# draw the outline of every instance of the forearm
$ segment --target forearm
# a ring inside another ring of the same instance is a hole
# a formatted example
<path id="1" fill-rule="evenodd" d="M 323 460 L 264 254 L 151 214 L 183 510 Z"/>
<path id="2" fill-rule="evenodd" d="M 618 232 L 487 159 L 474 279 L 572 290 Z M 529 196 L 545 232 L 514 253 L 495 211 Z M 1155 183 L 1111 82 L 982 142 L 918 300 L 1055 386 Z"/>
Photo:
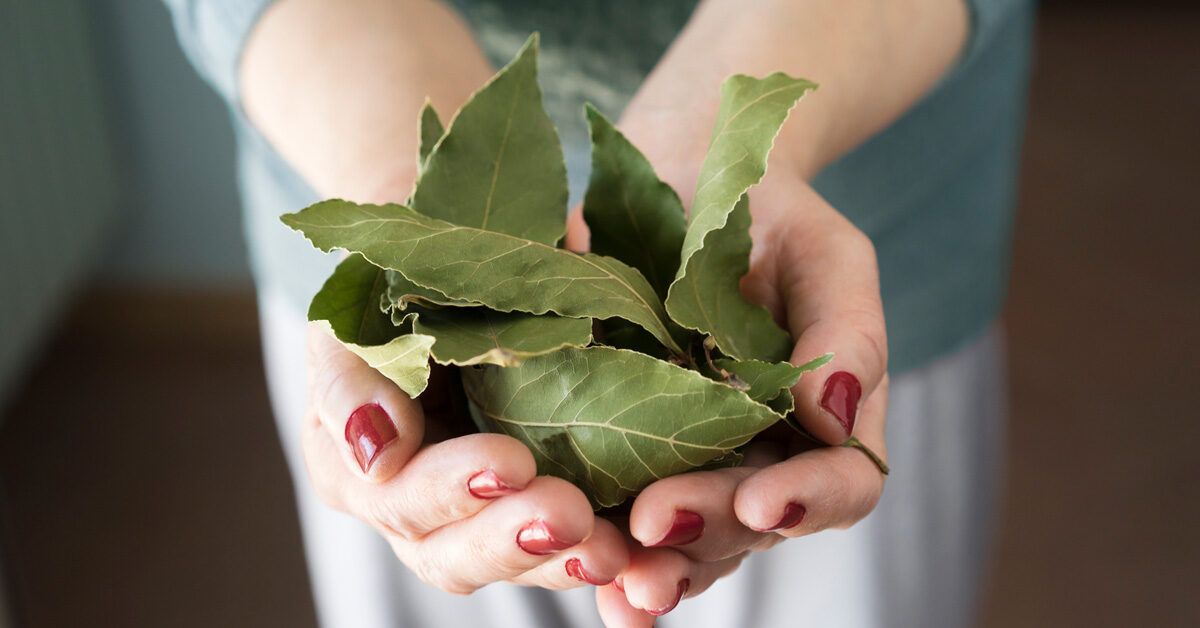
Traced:
<path id="1" fill-rule="evenodd" d="M 717 107 L 718 84 L 728 75 L 737 72 L 760 76 L 779 71 L 818 82 L 821 88 L 803 102 L 781 132 L 772 161 L 783 158 L 807 178 L 897 119 L 935 84 L 956 59 L 966 39 L 969 18 L 963 0 L 764 0 L 751 4 L 734 0 L 705 0 L 628 108 L 622 125 L 639 146 L 647 146 L 657 166 L 695 171 L 709 140 L 707 133 L 696 133 L 694 129 L 709 129 Z M 664 133 L 680 133 L 680 137 L 664 138 Z"/>
<path id="2" fill-rule="evenodd" d="M 281 0 L 263 15 L 243 53 L 240 77 L 243 105 L 249 119 L 284 157 L 323 196 L 366 201 L 403 200 L 415 174 L 418 112 L 427 96 L 441 115 L 449 117 L 492 72 L 466 27 L 450 10 L 431 0 L 390 1 L 386 0 Z"/>

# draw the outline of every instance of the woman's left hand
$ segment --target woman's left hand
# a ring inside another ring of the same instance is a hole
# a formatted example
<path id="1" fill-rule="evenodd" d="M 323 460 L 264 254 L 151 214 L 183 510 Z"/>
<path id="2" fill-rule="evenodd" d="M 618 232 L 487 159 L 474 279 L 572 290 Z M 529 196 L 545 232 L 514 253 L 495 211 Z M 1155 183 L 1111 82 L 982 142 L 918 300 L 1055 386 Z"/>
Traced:
<path id="1" fill-rule="evenodd" d="M 628 526 L 632 544 L 630 564 L 613 584 L 597 589 L 599 611 L 608 626 L 645 626 L 685 598 L 700 594 L 719 578 L 735 570 L 749 552 L 766 550 L 784 539 L 852 525 L 872 511 L 885 483 L 879 467 L 863 452 L 843 445 L 852 435 L 885 460 L 884 428 L 887 399 L 886 338 L 874 249 L 868 238 L 815 192 L 795 172 L 777 165 L 751 193 L 753 251 L 750 272 L 742 279 L 741 290 L 751 300 L 765 305 L 796 339 L 791 361 L 797 365 L 828 352 L 835 354 L 831 363 L 803 377 L 792 390 L 796 400 L 795 414 L 803 428 L 829 447 L 812 448 L 814 442 L 779 424 L 752 442 L 742 467 L 683 474 L 663 479 L 646 488 L 633 503 Z"/>

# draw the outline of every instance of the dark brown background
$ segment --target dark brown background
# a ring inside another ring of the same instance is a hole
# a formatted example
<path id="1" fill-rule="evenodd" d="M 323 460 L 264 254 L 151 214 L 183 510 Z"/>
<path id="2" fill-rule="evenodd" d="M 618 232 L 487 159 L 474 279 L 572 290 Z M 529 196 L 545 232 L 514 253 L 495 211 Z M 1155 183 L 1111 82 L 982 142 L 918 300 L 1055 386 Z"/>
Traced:
<path id="1" fill-rule="evenodd" d="M 1200 415 L 1200 360 L 1200 200 L 1200 11 L 1186 7 L 1150 9 L 1136 3 L 1054 3 L 1044 8 L 1024 164 L 1011 296 L 1005 316 L 1010 335 L 1012 408 L 1006 501 L 996 559 L 981 618 L 983 626 L 1200 626 Z M 252 294 L 244 291 L 171 292 L 101 288 L 80 299 L 0 426 L 0 531 L 13 610 L 24 627 L 313 625 L 290 486 L 266 400 Z"/>

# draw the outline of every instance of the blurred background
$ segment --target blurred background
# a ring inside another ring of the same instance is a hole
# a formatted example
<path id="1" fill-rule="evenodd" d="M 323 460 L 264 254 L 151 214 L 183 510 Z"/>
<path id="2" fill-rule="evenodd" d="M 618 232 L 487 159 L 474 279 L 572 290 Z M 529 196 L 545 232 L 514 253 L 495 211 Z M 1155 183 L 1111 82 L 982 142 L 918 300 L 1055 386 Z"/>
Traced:
<path id="1" fill-rule="evenodd" d="M 151 0 L 0 1 L 0 626 L 314 626 L 291 489 L 267 401 L 252 288 L 240 230 L 233 138 L 223 105 L 185 62 L 162 4 Z M 1017 222 L 1014 272 L 1005 317 L 1010 336 L 1012 414 L 1001 533 L 980 619 L 981 626 L 1200 626 L 1200 165 L 1200 8 L 1195 3 L 1059 1 L 1043 3 Z"/>

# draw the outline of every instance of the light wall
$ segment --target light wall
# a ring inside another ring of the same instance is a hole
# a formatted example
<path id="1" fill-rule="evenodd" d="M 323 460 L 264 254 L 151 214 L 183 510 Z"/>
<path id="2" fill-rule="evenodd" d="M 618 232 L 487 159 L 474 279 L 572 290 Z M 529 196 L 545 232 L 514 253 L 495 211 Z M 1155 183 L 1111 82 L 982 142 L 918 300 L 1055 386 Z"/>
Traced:
<path id="1" fill-rule="evenodd" d="M 121 197 L 125 205 L 121 223 L 99 268 L 99 280 L 185 289 L 247 287 L 250 280 L 240 222 L 240 210 L 235 178 L 234 140 L 224 102 L 199 78 L 178 47 L 168 12 L 161 2 L 144 0 L 104 0 L 94 5 L 95 37 L 101 56 L 101 71 L 111 102 L 113 132 L 119 154 Z"/>

